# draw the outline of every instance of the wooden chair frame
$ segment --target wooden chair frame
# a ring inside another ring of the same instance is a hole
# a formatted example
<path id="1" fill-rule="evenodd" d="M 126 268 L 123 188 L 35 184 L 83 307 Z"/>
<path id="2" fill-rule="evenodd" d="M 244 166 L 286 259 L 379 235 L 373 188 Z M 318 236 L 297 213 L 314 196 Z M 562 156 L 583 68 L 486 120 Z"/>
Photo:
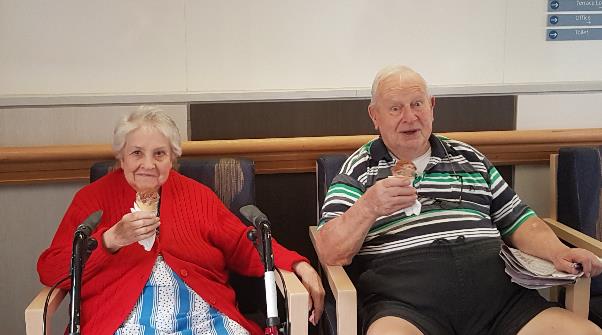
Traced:
<path id="1" fill-rule="evenodd" d="M 357 335 L 357 298 L 356 289 L 342 266 L 334 266 L 328 265 L 320 260 L 321 271 L 326 279 L 335 299 L 335 303 L 337 324 L 337 334 L 353 335 Z M 315 251 L 317 250 L 315 241 L 317 232 L 317 227 L 312 225 L 309 229 L 310 238 Z"/>

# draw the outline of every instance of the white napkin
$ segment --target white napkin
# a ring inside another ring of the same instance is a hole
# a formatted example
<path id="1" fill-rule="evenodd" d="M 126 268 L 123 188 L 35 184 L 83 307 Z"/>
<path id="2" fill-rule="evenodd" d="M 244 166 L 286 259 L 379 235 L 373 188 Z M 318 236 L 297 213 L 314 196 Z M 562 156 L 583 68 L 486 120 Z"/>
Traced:
<path id="1" fill-rule="evenodd" d="M 155 241 L 156 237 L 156 233 L 151 236 L 145 239 L 138 241 L 138 243 L 142 245 L 146 251 L 150 251 Z M 131 212 L 133 213 L 141 210 L 134 201 L 134 208 L 131 208 Z"/>
<path id="2" fill-rule="evenodd" d="M 412 205 L 403 209 L 403 211 L 406 215 L 407 216 L 415 215 L 419 215 L 421 211 L 421 203 L 417 200 L 414 201 L 416 202 Z"/>
<path id="3" fill-rule="evenodd" d="M 402 210 L 405 214 L 407 216 L 415 215 L 419 215 L 421 211 L 421 203 L 417 200 L 415 200 L 415 203 L 410 206 L 403 209 Z M 412 177 L 410 185 L 413 185 L 414 179 Z M 390 179 L 392 177 L 395 178 L 399 176 L 389 176 Z"/>

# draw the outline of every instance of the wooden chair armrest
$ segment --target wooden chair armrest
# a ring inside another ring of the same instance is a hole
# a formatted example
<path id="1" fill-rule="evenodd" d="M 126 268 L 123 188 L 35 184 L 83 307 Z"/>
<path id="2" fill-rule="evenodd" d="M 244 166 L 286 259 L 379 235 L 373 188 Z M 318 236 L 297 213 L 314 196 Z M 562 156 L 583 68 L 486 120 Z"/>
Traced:
<path id="1" fill-rule="evenodd" d="M 320 264 L 323 270 L 329 285 L 333 293 L 336 303 L 337 325 L 337 334 L 353 335 L 357 335 L 357 296 L 355 288 L 353 284 L 342 266 L 334 266 L 328 265 L 320 261 Z M 316 249 L 315 238 L 315 234 L 317 234 L 317 227 L 312 225 L 309 229 L 310 237 L 315 250 Z"/>
<path id="2" fill-rule="evenodd" d="M 49 287 L 43 287 L 41 291 L 36 296 L 25 310 L 26 334 L 29 335 L 42 335 L 43 325 L 43 313 L 45 301 L 50 289 Z M 49 331 L 52 316 L 57 309 L 67 293 L 67 291 L 60 289 L 55 289 L 49 301 L 47 313 L 47 331 Z"/>
<path id="3" fill-rule="evenodd" d="M 576 247 L 582 248 L 590 251 L 600 258 L 602 255 L 602 242 L 587 235 L 574 229 L 569 227 L 562 223 L 552 219 L 548 218 L 543 219 L 559 238 L 560 239 Z"/>
<path id="4" fill-rule="evenodd" d="M 308 334 L 308 323 L 309 295 L 308 291 L 297 276 L 292 272 L 280 269 L 280 273 L 282 274 L 282 278 L 278 275 L 275 276 L 277 285 L 281 293 L 284 295 L 283 281 L 286 287 L 286 296 L 288 303 L 288 307 L 290 326 L 290 335 L 304 335 Z"/>
<path id="5" fill-rule="evenodd" d="M 565 295 L 565 307 L 569 310 L 586 319 L 588 318 L 589 314 L 590 293 L 591 279 L 583 277 L 577 279 L 575 284 L 571 285 L 564 285 L 566 290 Z"/>
<path id="6" fill-rule="evenodd" d="M 602 242 L 553 219 L 545 218 L 544 220 L 548 225 L 560 239 L 576 247 L 582 248 L 590 251 L 599 257 L 602 255 Z M 585 318 L 588 318 L 589 309 L 591 278 L 587 278 L 583 277 L 578 279 L 574 285 L 565 285 L 566 290 L 565 301 L 566 308 Z"/>

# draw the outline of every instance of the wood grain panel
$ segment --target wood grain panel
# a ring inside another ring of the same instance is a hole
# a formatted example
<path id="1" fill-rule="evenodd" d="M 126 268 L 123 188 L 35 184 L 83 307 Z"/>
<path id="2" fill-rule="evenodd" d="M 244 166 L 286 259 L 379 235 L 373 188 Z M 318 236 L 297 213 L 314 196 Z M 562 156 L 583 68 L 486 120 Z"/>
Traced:
<path id="1" fill-rule="evenodd" d="M 202 140 L 315 136 L 337 136 L 367 134 L 376 134 L 367 112 L 370 99 L 291 101 L 249 101 L 194 103 L 190 104 L 190 132 L 192 140 Z M 516 121 L 516 97 L 511 95 L 495 96 L 436 97 L 435 120 L 433 126 L 434 132 L 514 130 Z"/>
<path id="2" fill-rule="evenodd" d="M 285 138 L 191 141 L 183 143 L 183 155 L 187 157 L 205 157 L 220 156 L 247 157 L 255 161 L 258 174 L 313 172 L 315 159 L 324 153 L 351 152 L 374 137 L 374 135 L 355 135 L 349 136 L 305 137 Z M 550 154 L 557 152 L 560 147 L 569 146 L 595 146 L 602 145 L 602 129 L 598 128 L 585 129 L 502 131 L 459 132 L 441 133 L 441 135 L 466 142 L 476 147 L 496 165 L 548 164 Z M 31 147 L 0 147 L 0 183 L 14 183 L 86 179 L 89 166 L 95 161 L 109 159 L 113 156 L 109 145 L 82 145 Z"/>

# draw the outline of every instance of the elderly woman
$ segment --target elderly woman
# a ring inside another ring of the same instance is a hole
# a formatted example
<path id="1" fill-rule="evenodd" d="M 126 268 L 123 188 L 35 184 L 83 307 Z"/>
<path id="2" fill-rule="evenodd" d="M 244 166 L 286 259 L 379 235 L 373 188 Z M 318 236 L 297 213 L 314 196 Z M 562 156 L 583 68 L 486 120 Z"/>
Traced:
<path id="1" fill-rule="evenodd" d="M 118 123 L 114 132 L 113 149 L 120 168 L 81 189 L 74 197 L 48 249 L 43 252 L 38 261 L 38 270 L 42 284 L 52 285 L 69 272 L 73 234 L 77 226 L 91 213 L 100 209 L 105 212 L 93 236 L 101 245 L 89 257 L 83 273 L 81 331 L 85 334 L 264 334 L 258 326 L 243 317 L 236 307 L 234 290 L 227 283 L 229 269 L 244 275 L 260 277 L 263 273 L 263 266 L 252 244 L 246 237 L 247 228 L 223 205 L 215 194 L 205 186 L 176 172 L 172 167 L 181 152 L 179 131 L 171 118 L 157 109 L 141 108 Z M 315 308 L 309 320 L 315 323 L 321 314 L 324 293 L 318 275 L 304 257 L 284 248 L 274 241 L 273 246 L 276 266 L 296 273 L 310 292 Z M 160 194 L 159 215 L 143 207 L 144 198 L 156 191 Z"/>

